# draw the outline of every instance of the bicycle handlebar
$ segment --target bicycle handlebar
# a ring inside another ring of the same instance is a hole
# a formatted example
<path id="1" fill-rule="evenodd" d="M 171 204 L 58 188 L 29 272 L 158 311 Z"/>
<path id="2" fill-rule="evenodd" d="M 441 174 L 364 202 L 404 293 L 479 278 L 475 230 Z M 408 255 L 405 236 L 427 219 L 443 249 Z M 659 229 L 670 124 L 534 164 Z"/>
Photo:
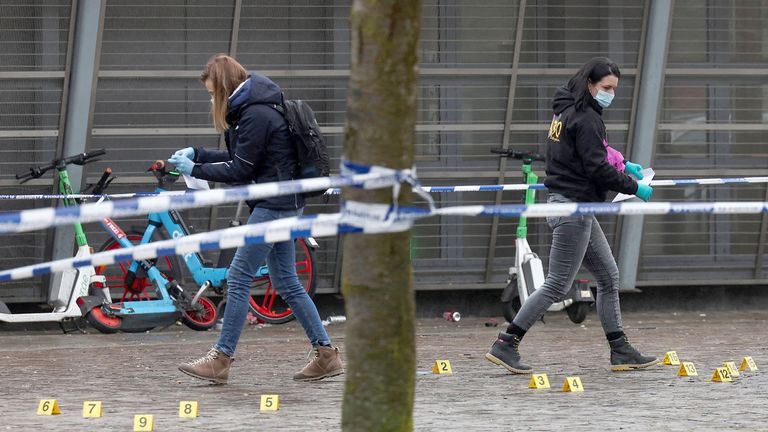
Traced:
<path id="1" fill-rule="evenodd" d="M 34 178 L 39 178 L 48 171 L 55 168 L 73 164 L 81 166 L 99 160 L 95 158 L 106 154 L 106 149 L 98 149 L 88 152 L 86 152 L 60 159 L 55 159 L 47 164 L 30 167 L 27 172 L 15 174 L 15 178 L 23 183 Z"/>
<path id="2" fill-rule="evenodd" d="M 545 161 L 545 157 L 535 152 L 531 151 L 525 152 L 521 152 L 510 149 L 500 148 L 490 148 L 491 153 L 498 154 L 504 157 L 511 157 L 515 159 L 521 160 L 536 161 Z"/>

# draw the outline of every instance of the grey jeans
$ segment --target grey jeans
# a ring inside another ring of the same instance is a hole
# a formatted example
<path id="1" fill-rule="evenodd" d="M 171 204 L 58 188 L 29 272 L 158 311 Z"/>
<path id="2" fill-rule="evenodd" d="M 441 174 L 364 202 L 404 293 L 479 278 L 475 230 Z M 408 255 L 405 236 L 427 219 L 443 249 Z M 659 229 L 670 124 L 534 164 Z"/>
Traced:
<path id="1" fill-rule="evenodd" d="M 528 331 L 553 303 L 560 301 L 566 296 L 582 263 L 591 272 L 597 283 L 596 307 L 605 333 L 623 331 L 619 301 L 619 271 L 606 238 L 595 216 L 564 216 L 560 217 L 547 217 L 548 225 L 554 230 L 547 277 L 543 285 L 531 295 L 523 305 L 513 321 L 516 326 Z M 550 193 L 548 203 L 567 203 L 572 201 L 558 193 Z"/>

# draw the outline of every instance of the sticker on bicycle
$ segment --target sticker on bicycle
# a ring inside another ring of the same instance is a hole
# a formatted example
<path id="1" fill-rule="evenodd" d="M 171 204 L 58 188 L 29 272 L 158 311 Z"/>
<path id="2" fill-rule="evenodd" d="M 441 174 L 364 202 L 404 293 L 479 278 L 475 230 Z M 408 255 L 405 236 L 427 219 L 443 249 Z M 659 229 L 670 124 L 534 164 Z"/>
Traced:
<path id="1" fill-rule="evenodd" d="M 529 388 L 534 389 L 549 389 L 550 387 L 548 378 L 546 374 L 532 374 L 529 384 Z"/>
<path id="2" fill-rule="evenodd" d="M 723 367 L 727 369 L 732 377 L 736 377 L 740 376 L 740 374 L 735 362 L 731 361 L 732 362 L 725 362 L 723 366 Z"/>
<path id="3" fill-rule="evenodd" d="M 720 368 L 716 368 L 713 374 L 711 381 L 714 382 L 732 382 L 732 378 L 730 373 L 727 368 L 721 367 Z"/>
<path id="4" fill-rule="evenodd" d="M 139 415 L 134 415 L 134 423 L 133 432 L 152 432 L 154 429 L 154 420 L 153 415 L 143 414 Z"/>
<path id="5" fill-rule="evenodd" d="M 693 363 L 691 362 L 682 362 L 678 371 L 678 377 L 687 377 L 698 376 L 698 373 Z"/>
<path id="6" fill-rule="evenodd" d="M 83 418 L 97 418 L 102 417 L 103 413 L 102 406 L 102 401 L 83 401 Z"/>
<path id="7" fill-rule="evenodd" d="M 280 403 L 279 402 L 279 395 L 261 395 L 260 407 L 260 411 L 278 411 Z"/>
<path id="8" fill-rule="evenodd" d="M 755 371 L 759 370 L 755 362 L 751 356 L 745 356 L 742 361 L 739 369 L 742 371 L 747 371 L 745 370 L 749 369 L 749 371 Z"/>
<path id="9" fill-rule="evenodd" d="M 666 352 L 663 360 L 663 364 L 668 365 L 680 365 L 680 362 L 678 357 L 676 351 L 669 351 L 667 352 Z"/>
<path id="10" fill-rule="evenodd" d="M 452 374 L 452 368 L 449 360 L 436 360 L 433 365 L 432 372 L 434 374 Z"/>
<path id="11" fill-rule="evenodd" d="M 179 417 L 184 418 L 194 418 L 199 416 L 198 403 L 197 401 L 180 401 L 179 408 Z"/>
<path id="12" fill-rule="evenodd" d="M 37 411 L 37 415 L 57 415 L 61 413 L 58 403 L 56 399 L 44 399 L 40 400 Z"/>
<path id="13" fill-rule="evenodd" d="M 564 382 L 563 389 L 564 392 L 584 392 L 583 386 L 579 377 L 573 376 L 575 377 L 566 377 Z"/>

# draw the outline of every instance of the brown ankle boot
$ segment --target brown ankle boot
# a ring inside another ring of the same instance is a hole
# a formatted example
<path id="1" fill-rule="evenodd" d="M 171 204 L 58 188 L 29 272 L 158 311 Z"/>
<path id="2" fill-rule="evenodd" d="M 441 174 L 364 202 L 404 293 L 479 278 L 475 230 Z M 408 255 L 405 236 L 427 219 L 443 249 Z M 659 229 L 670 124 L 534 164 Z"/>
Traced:
<path id="1" fill-rule="evenodd" d="M 343 368 L 338 348 L 333 347 L 320 346 L 314 349 L 314 358 L 299 372 L 294 375 L 293 379 L 300 381 L 314 381 L 333 376 L 339 375 L 343 373 Z"/>
<path id="2" fill-rule="evenodd" d="M 196 360 L 181 364 L 179 367 L 179 371 L 196 378 L 211 381 L 215 383 L 223 384 L 227 382 L 229 369 L 234 359 L 215 349 L 211 349 L 205 356 Z"/>

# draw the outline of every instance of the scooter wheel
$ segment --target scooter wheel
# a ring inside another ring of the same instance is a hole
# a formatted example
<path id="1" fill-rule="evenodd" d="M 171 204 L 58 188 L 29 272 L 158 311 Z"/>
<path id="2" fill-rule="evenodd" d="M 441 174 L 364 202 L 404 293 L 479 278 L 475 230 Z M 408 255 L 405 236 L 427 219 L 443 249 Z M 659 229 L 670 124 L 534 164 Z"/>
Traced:
<path id="1" fill-rule="evenodd" d="M 507 321 L 511 323 L 514 319 L 516 315 L 519 311 L 521 307 L 520 300 L 520 296 L 516 295 L 509 300 L 511 301 L 502 302 L 502 312 L 504 317 Z"/>
<path id="2" fill-rule="evenodd" d="M 205 331 L 211 328 L 215 325 L 217 313 L 216 307 L 212 301 L 206 297 L 200 297 L 196 308 L 191 310 L 184 311 L 182 317 L 182 322 L 190 328 L 199 331 Z"/>
<path id="3" fill-rule="evenodd" d="M 88 322 L 95 328 L 102 333 L 109 334 L 116 333 L 120 330 L 121 322 L 121 318 L 117 317 L 112 317 L 105 314 L 101 306 L 96 306 L 89 311 L 86 315 Z"/>
<path id="4" fill-rule="evenodd" d="M 589 303 L 583 302 L 577 302 L 565 309 L 569 318 L 573 323 L 580 324 L 585 320 L 589 310 Z"/>

